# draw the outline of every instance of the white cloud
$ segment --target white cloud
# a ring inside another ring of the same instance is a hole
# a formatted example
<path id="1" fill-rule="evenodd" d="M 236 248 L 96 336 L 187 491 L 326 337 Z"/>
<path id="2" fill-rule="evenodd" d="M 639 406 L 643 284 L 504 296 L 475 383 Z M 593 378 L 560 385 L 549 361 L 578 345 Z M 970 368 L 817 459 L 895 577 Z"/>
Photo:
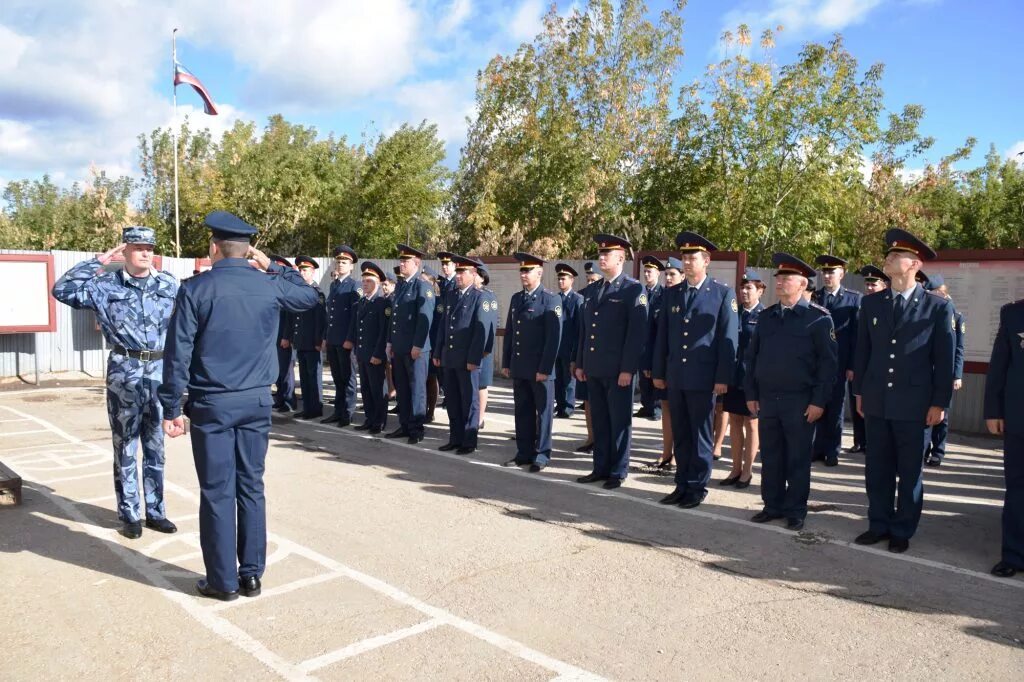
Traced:
<path id="1" fill-rule="evenodd" d="M 402 119 L 414 125 L 425 119 L 429 122 L 437 124 L 439 136 L 444 140 L 449 151 L 456 153 L 465 140 L 467 129 L 466 117 L 475 115 L 474 90 L 472 80 L 468 82 L 445 80 L 430 80 L 404 85 L 398 89 L 393 99 L 399 107 Z M 397 128 L 399 124 L 393 124 L 389 132 Z"/>
<path id="2" fill-rule="evenodd" d="M 1024 140 L 1020 140 L 1011 145 L 1004 153 L 1004 157 L 1015 162 L 1019 165 L 1024 165 Z"/>
<path id="3" fill-rule="evenodd" d="M 508 22 L 508 31 L 512 38 L 518 41 L 531 41 L 543 28 L 543 16 L 545 12 L 545 0 L 524 0 L 515 11 Z"/>
<path id="4" fill-rule="evenodd" d="M 734 30 L 740 24 L 748 24 L 755 36 L 765 29 L 781 25 L 784 29 L 780 37 L 793 39 L 816 33 L 840 31 L 848 26 L 863 22 L 871 11 L 885 0 L 771 0 L 756 3 L 757 9 L 742 8 L 728 12 L 723 21 L 725 30 Z"/>
<path id="5" fill-rule="evenodd" d="M 461 26 L 468 19 L 471 14 L 473 9 L 471 0 L 452 0 L 446 15 L 442 19 L 438 27 L 438 33 L 442 36 L 448 36 Z"/>

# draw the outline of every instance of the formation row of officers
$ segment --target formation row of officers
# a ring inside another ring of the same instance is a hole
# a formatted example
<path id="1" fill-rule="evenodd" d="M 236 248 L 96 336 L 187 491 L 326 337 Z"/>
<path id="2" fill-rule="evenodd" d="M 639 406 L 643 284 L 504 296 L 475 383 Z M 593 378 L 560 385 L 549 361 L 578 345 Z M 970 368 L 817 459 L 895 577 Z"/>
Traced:
<path id="1" fill-rule="evenodd" d="M 964 321 L 954 307 L 939 276 L 925 277 L 921 266 L 937 254 L 911 233 L 895 228 L 886 233 L 884 267 L 863 267 L 867 296 L 841 286 L 846 262 L 829 254 L 818 257 L 824 286 L 814 289 L 815 268 L 790 254 L 774 254 L 776 304 L 766 308 L 758 302 L 767 285 L 748 269 L 739 292 L 707 275 L 715 244 L 691 231 L 677 235 L 678 259 L 643 258 L 643 283 L 622 273 L 633 249 L 626 238 L 596 234 L 597 268 L 580 291 L 573 291 L 577 272 L 566 263 L 556 264 L 559 292 L 548 291 L 541 283 L 545 261 L 527 253 L 517 253 L 522 290 L 511 297 L 505 319 L 502 374 L 513 381 L 517 453 L 504 464 L 541 472 L 552 458 L 552 417 L 570 417 L 579 398 L 585 403 L 589 438 L 579 450 L 592 451 L 593 471 L 577 480 L 617 489 L 628 475 L 633 417 L 662 417 L 666 448 L 656 467 L 669 468 L 675 460 L 675 488 L 660 502 L 694 509 L 706 498 L 711 477 L 716 403 L 731 415 L 733 470 L 719 485 L 750 486 L 753 458 L 761 452 L 763 509 L 750 520 L 761 523 L 782 519 L 792 531 L 804 528 L 812 460 L 837 465 L 848 392 L 854 418 L 854 452 L 864 451 L 869 528 L 855 539 L 860 545 L 887 542 L 891 552 L 905 552 L 921 518 L 923 500 L 922 465 L 940 466 L 944 455 L 948 407 L 962 380 Z M 475 450 L 492 378 L 498 305 L 480 260 L 448 252 L 437 253 L 443 272 L 436 278 L 421 263 L 427 254 L 401 243 L 395 279 L 373 263 L 362 263 L 360 285 L 351 275 L 359 259 L 351 247 L 336 247 L 334 280 L 319 306 L 302 314 L 281 313 L 279 411 L 294 409 L 294 390 L 289 384 L 293 349 L 299 362 L 304 418 L 322 417 L 320 357 L 325 350 L 337 390 L 333 412 L 321 421 L 347 427 L 354 418 L 357 373 L 366 419 L 356 428 L 381 434 L 386 422 L 391 368 L 400 426 L 386 436 L 420 442 L 441 385 L 449 418 L 449 441 L 439 449 L 467 455 Z M 1004 515 L 1004 559 L 993 571 L 1009 575 L 1024 563 L 1023 444 L 1003 414 L 1024 404 L 1006 356 L 1024 349 L 1023 336 L 994 351 L 992 366 L 1004 369 L 990 378 L 985 411 L 993 433 L 1007 432 L 1007 502 Z M 307 283 L 315 287 L 315 260 L 300 256 L 295 262 Z M 633 415 L 633 395 L 638 386 L 643 408 Z"/>

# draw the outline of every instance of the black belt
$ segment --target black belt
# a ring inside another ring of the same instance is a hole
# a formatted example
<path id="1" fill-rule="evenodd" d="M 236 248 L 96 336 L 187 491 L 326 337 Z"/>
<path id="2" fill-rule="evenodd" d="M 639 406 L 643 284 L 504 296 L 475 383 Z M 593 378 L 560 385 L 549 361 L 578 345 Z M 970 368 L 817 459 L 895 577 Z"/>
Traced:
<path id="1" fill-rule="evenodd" d="M 130 350 L 116 344 L 113 348 L 113 352 L 146 362 L 156 361 L 162 359 L 163 355 L 163 351 L 143 350 Z"/>

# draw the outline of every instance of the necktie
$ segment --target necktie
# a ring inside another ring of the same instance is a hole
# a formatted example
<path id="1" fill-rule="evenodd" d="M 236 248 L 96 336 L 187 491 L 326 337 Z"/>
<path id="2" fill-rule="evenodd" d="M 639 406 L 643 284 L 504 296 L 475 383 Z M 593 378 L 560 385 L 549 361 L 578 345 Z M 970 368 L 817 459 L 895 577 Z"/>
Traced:
<path id="1" fill-rule="evenodd" d="M 786 316 L 786 313 L 788 309 L 784 307 L 782 307 L 781 306 L 779 316 L 780 314 L 780 319 L 784 321 Z"/>
<path id="2" fill-rule="evenodd" d="M 898 295 L 895 297 L 894 310 L 894 322 L 897 326 L 900 323 L 904 310 L 905 301 L 903 295 Z"/>
<path id="3" fill-rule="evenodd" d="M 696 290 L 694 287 L 688 286 L 684 298 L 684 305 L 687 312 L 690 308 L 694 299 Z"/>
<path id="4" fill-rule="evenodd" d="M 834 295 L 831 293 L 827 293 L 825 299 L 825 306 L 831 310 L 833 303 L 834 299 Z"/>

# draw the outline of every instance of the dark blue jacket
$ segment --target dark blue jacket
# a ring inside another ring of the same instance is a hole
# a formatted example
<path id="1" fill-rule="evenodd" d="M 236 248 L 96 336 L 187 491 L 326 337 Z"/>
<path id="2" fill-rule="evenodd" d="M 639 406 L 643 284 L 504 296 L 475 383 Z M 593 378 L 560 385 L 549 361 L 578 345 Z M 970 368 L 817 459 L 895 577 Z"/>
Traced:
<path id="1" fill-rule="evenodd" d="M 577 367 L 583 369 L 586 375 L 601 378 L 615 378 L 621 373 L 633 374 L 638 370 L 647 330 L 647 305 L 643 285 L 638 281 L 621 273 L 612 283 L 606 285 L 604 280 L 595 283 L 589 297 L 585 299 L 581 315 L 582 322 L 576 356 Z"/>
<path id="2" fill-rule="evenodd" d="M 279 321 L 277 338 L 278 346 L 281 340 L 288 340 L 290 342 L 294 324 L 294 314 L 282 309 L 279 315 Z"/>
<path id="3" fill-rule="evenodd" d="M 571 290 L 565 294 L 558 292 L 561 302 L 561 337 L 557 357 L 566 362 L 570 361 L 578 343 L 579 335 L 579 313 L 583 304 L 583 296 L 579 293 Z"/>
<path id="4" fill-rule="evenodd" d="M 480 289 L 482 297 L 485 315 L 486 335 L 484 350 L 484 355 L 490 355 L 494 353 L 495 337 L 496 339 L 499 316 L 497 299 L 493 291 L 487 288 Z"/>
<path id="5" fill-rule="evenodd" d="M 670 389 L 689 391 L 712 391 L 715 384 L 729 384 L 734 380 L 738 341 L 738 307 L 735 293 L 731 288 L 707 276 L 694 296 L 690 311 L 685 308 L 685 293 L 691 288 L 688 282 L 666 289 L 662 296 L 662 311 L 653 361 L 652 378 L 666 380 Z"/>
<path id="6" fill-rule="evenodd" d="M 263 389 L 267 391 L 278 375 L 278 361 L 274 345 L 281 309 L 299 312 L 313 308 L 318 302 L 317 290 L 305 284 L 297 271 L 272 264 L 266 274 L 254 268 L 244 259 L 224 259 L 214 263 L 211 269 L 181 283 L 166 338 L 162 384 L 158 393 L 167 420 L 181 415 L 180 401 L 187 384 L 191 396 L 207 393 L 219 393 Z"/>
<path id="7" fill-rule="evenodd" d="M 385 296 L 379 291 L 370 299 L 361 297 L 356 304 L 355 310 L 351 320 L 350 328 L 347 340 L 351 341 L 358 361 L 367 363 L 374 357 L 382 361 L 386 361 L 386 347 L 392 303 L 390 298 Z"/>
<path id="8" fill-rule="evenodd" d="M 641 358 L 639 369 L 643 371 L 651 371 L 653 367 L 653 358 L 657 337 L 657 327 L 661 314 L 661 306 L 664 289 L 660 284 L 655 286 L 650 290 L 645 290 L 648 308 L 648 320 L 647 333 L 644 344 L 644 348 Z"/>
<path id="9" fill-rule="evenodd" d="M 466 364 L 481 365 L 487 340 L 487 326 L 489 313 L 484 310 L 485 295 L 471 285 L 460 298 L 457 286 L 453 286 L 448 289 L 444 305 L 445 312 L 442 318 L 437 339 L 438 344 L 433 351 L 434 357 L 440 360 L 443 368 L 466 370 Z"/>
<path id="10" fill-rule="evenodd" d="M 781 315 L 782 307 L 779 302 L 762 311 L 744 356 L 744 395 L 748 401 L 757 401 L 781 394 L 798 393 L 808 394 L 810 404 L 824 408 L 828 401 L 837 373 L 837 344 L 831 316 L 825 308 L 809 303 L 801 298 L 792 309 Z"/>
<path id="11" fill-rule="evenodd" d="M 311 309 L 293 315 L 293 327 L 291 337 L 291 346 L 298 351 L 315 351 L 324 339 L 326 330 L 326 308 L 324 296 L 316 283 L 309 285 L 316 292 L 318 299 L 318 304 Z"/>
<path id="12" fill-rule="evenodd" d="M 742 389 L 744 385 L 745 369 L 745 354 L 753 335 L 756 330 L 760 314 L 765 310 L 764 306 L 759 302 L 754 308 L 748 311 L 740 307 L 738 318 L 739 322 L 737 359 L 735 377 L 731 385 Z"/>
<path id="13" fill-rule="evenodd" d="M 531 295 L 522 290 L 511 297 L 503 342 L 503 352 L 502 367 L 509 369 L 512 378 L 534 380 L 536 374 L 552 375 L 559 345 L 561 329 L 560 315 L 561 299 L 540 285 Z"/>
<path id="14" fill-rule="evenodd" d="M 331 283 L 326 303 L 326 318 L 327 326 L 325 339 L 329 345 L 341 346 L 348 337 L 356 305 L 360 298 L 360 284 L 350 276 L 343 279 L 336 280 Z"/>
<path id="15" fill-rule="evenodd" d="M 1024 300 L 1003 305 L 1000 311 L 1000 324 L 994 340 L 985 386 L 984 419 L 1005 419 L 1005 432 L 1024 435 Z"/>
<path id="16" fill-rule="evenodd" d="M 389 341 L 395 354 L 408 354 L 414 346 L 429 356 L 431 348 L 430 330 L 436 303 L 433 286 L 423 281 L 417 272 L 411 279 L 398 283 L 394 294 Z"/>
<path id="17" fill-rule="evenodd" d="M 812 293 L 812 302 L 827 309 L 832 316 L 838 347 L 838 374 L 845 380 L 846 371 L 854 369 L 854 365 L 858 324 L 858 317 L 862 294 L 845 288 L 841 286 L 833 298 L 830 306 L 825 303 L 827 295 L 823 287 Z"/>
<path id="18" fill-rule="evenodd" d="M 579 340 L 582 335 L 583 325 L 583 317 L 582 312 L 589 297 L 593 296 L 600 289 L 602 279 L 584 286 L 579 292 L 581 299 L 576 315 L 575 336 L 576 341 L 570 348 L 570 363 L 577 363 L 577 354 L 580 346 Z"/>
<path id="19" fill-rule="evenodd" d="M 954 372 L 954 379 L 962 379 L 964 369 L 966 324 L 962 313 L 954 309 L 954 319 L 956 324 L 955 339 Z"/>
<path id="20" fill-rule="evenodd" d="M 889 289 L 863 297 L 859 321 L 854 382 L 854 394 L 862 396 L 862 408 L 865 415 L 888 419 L 924 422 L 929 406 L 948 408 L 951 402 L 955 345 L 953 307 L 949 301 L 927 293 L 918 285 L 911 293 L 898 326 L 893 323 L 893 292 Z"/>
<path id="21" fill-rule="evenodd" d="M 431 348 L 437 348 L 439 344 L 439 335 L 446 309 L 447 294 L 451 291 L 457 288 L 454 276 L 448 279 L 440 277 L 436 280 L 437 284 L 437 295 L 435 309 L 432 317 L 430 334 L 431 344 Z"/>

